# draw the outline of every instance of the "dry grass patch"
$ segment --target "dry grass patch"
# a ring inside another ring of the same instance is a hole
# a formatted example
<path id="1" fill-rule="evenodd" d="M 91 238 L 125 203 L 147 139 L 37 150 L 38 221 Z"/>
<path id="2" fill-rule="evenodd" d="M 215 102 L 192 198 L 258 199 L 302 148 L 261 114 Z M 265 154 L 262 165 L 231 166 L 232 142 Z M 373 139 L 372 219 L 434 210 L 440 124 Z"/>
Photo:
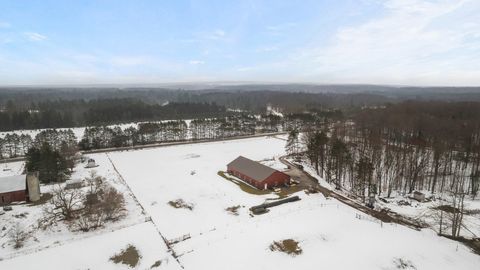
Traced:
<path id="1" fill-rule="evenodd" d="M 111 257 L 110 260 L 117 264 L 121 263 L 129 266 L 133 268 L 137 266 L 141 258 L 141 256 L 138 251 L 136 247 L 132 245 L 128 245 L 126 249 L 123 250 L 119 253 Z"/>
<path id="2" fill-rule="evenodd" d="M 269 190 L 261 190 L 254 187 L 240 180 L 229 175 L 226 172 L 220 171 L 217 174 L 227 180 L 235 184 L 243 191 L 253 195 L 263 195 L 270 194 L 273 193 Z"/>
<path id="3" fill-rule="evenodd" d="M 239 215 L 238 210 L 241 206 L 239 205 L 235 206 L 232 206 L 225 209 L 225 210 L 233 215 L 239 216 L 237 215 Z"/>
<path id="4" fill-rule="evenodd" d="M 176 208 L 184 208 L 192 211 L 195 205 L 187 203 L 182 199 L 178 199 L 174 201 L 169 201 L 168 204 L 173 207 Z"/>
<path id="5" fill-rule="evenodd" d="M 159 260 L 157 261 L 153 264 L 152 265 L 150 268 L 151 269 L 156 268 L 160 266 L 161 266 L 162 262 L 163 261 Z"/>
<path id="6" fill-rule="evenodd" d="M 283 252 L 292 256 L 300 255 L 302 252 L 302 250 L 298 242 L 292 239 L 284 239 L 286 240 L 278 241 L 274 241 L 270 246 L 270 250 L 273 251 L 278 251 Z"/>
<path id="7" fill-rule="evenodd" d="M 395 258 L 393 262 L 394 262 L 396 268 L 399 269 L 415 270 L 417 269 L 413 264 L 411 261 L 401 258 Z"/>

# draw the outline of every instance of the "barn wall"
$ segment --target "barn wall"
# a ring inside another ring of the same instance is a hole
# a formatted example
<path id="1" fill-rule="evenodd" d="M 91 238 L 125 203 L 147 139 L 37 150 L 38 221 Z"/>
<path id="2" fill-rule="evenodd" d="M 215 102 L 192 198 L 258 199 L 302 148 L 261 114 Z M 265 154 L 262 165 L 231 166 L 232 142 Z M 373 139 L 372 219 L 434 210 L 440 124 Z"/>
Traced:
<path id="1" fill-rule="evenodd" d="M 258 181 L 247 176 L 238 171 L 234 168 L 230 167 L 227 167 L 227 172 L 237 177 L 251 185 L 259 189 L 264 189 L 265 185 L 266 184 L 267 184 L 267 188 L 271 188 L 288 184 L 290 180 L 290 176 L 284 173 L 277 171 L 273 173 L 263 181 Z"/>
<path id="2" fill-rule="evenodd" d="M 0 193 L 0 205 L 3 205 L 8 204 L 12 202 L 17 202 L 26 201 L 26 191 L 24 190 L 19 190 L 21 191 L 16 191 L 4 193 Z"/>
<path id="3" fill-rule="evenodd" d="M 239 172 L 233 168 L 227 168 L 227 172 L 237 177 L 251 185 L 259 189 L 263 189 L 263 187 L 264 187 L 262 183 L 250 177 Z"/>
<path id="4" fill-rule="evenodd" d="M 278 186 L 282 186 L 288 184 L 290 180 L 290 176 L 284 173 L 280 172 L 276 171 L 278 172 L 275 172 L 267 178 L 262 182 L 262 185 L 267 184 L 268 188 L 276 187 Z"/>

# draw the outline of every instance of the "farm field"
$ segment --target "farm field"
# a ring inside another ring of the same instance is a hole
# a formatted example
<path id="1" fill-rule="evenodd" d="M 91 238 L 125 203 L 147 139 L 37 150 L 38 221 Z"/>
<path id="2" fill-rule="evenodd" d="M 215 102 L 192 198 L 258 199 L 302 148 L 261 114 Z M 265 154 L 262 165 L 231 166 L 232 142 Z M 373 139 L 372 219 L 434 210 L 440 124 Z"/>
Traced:
<path id="1" fill-rule="evenodd" d="M 114 264 L 109 258 L 129 245 L 136 246 L 142 258 L 135 269 L 149 269 L 157 260 L 162 261 L 158 269 L 225 269 L 310 269 L 314 268 L 341 269 L 478 269 L 480 257 L 458 242 L 439 237 L 430 229 L 418 231 L 394 224 L 386 224 L 332 199 L 326 198 L 319 193 L 307 195 L 303 191 L 295 193 L 301 200 L 272 208 L 267 214 L 252 216 L 249 211 L 250 207 L 279 197 L 274 193 L 258 195 L 245 192 L 235 184 L 219 176 L 217 172 L 226 170 L 226 165 L 239 155 L 262 162 L 278 169 L 284 168 L 277 159 L 284 154 L 285 141 L 270 136 L 237 140 L 172 146 L 140 150 L 93 154 L 88 156 L 95 159 L 100 166 L 96 169 L 98 174 L 107 178 L 119 190 L 129 195 L 129 216 L 119 224 L 111 224 L 96 232 L 70 238 L 54 239 L 50 236 L 43 236 L 41 243 L 30 243 L 26 252 L 0 249 L 0 253 L 13 255 L 0 262 L 0 269 L 25 269 L 32 261 L 42 268 L 59 269 L 133 269 L 123 264 Z M 274 243 L 292 239 L 299 246 L 290 254 L 276 250 Z M 89 172 L 80 165 L 72 178 L 82 177 Z M 178 261 L 171 255 L 159 233 L 169 241 Z M 15 163 L 12 168 L 18 169 L 23 165 Z M 55 245 L 55 241 L 60 241 L 62 245 Z"/>
<path id="2" fill-rule="evenodd" d="M 275 195 L 253 195 L 244 192 L 236 186 L 217 175 L 218 170 L 225 170 L 225 165 L 240 154 L 255 160 L 269 159 L 283 155 L 284 141 L 274 138 L 255 138 L 233 141 L 179 146 L 131 152 L 110 153 L 112 161 L 159 228 L 171 240 L 187 235 L 191 238 L 173 245 L 175 252 L 186 269 L 288 269 L 292 267 L 299 269 L 309 269 L 316 263 L 328 269 L 396 269 L 402 265 L 407 269 L 476 269 L 480 263 L 480 257 L 470 252 L 468 248 L 453 241 L 439 237 L 431 230 L 417 231 L 393 224 L 382 224 L 332 199 L 327 199 L 319 194 L 307 195 L 302 192 L 295 194 L 301 197 L 301 201 L 274 207 L 269 213 L 259 216 L 250 217 L 248 208 L 275 197 Z M 271 243 L 285 239 L 296 239 L 303 251 L 295 257 L 270 250 Z M 193 209 L 172 207 L 168 202 L 180 199 L 187 203 Z M 235 216 L 225 209 L 234 206 L 241 206 Z M 133 165 L 134 160 L 143 160 Z"/>
<path id="3" fill-rule="evenodd" d="M 9 260 L 0 261 L 0 269 L 27 269 L 33 265 L 42 269 L 130 269 L 126 264 L 114 264 L 109 258 L 119 253 L 130 245 L 134 246 L 138 251 L 140 257 L 137 267 L 139 269 L 148 269 L 158 261 L 161 261 L 159 269 L 169 269 L 173 270 L 180 269 L 179 265 L 172 256 L 168 253 L 165 245 L 155 229 L 152 223 L 148 222 L 128 227 L 112 232 L 108 232 L 79 240 L 60 246 L 50 248 L 34 253 L 23 256 L 16 257 Z"/>

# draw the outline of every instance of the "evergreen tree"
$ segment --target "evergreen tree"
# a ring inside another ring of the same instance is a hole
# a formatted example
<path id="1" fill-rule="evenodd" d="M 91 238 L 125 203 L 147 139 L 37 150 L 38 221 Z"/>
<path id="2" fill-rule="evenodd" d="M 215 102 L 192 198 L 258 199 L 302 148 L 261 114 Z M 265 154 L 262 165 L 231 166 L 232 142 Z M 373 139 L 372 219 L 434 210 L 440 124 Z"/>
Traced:
<path id="1" fill-rule="evenodd" d="M 26 156 L 26 170 L 31 172 L 34 171 L 39 171 L 39 178 L 40 182 L 45 183 L 56 182 L 63 181 L 65 176 L 70 173 L 68 169 L 68 164 L 65 158 L 61 155 L 59 151 L 54 150 L 49 144 L 45 143 L 39 148 L 30 148 Z"/>

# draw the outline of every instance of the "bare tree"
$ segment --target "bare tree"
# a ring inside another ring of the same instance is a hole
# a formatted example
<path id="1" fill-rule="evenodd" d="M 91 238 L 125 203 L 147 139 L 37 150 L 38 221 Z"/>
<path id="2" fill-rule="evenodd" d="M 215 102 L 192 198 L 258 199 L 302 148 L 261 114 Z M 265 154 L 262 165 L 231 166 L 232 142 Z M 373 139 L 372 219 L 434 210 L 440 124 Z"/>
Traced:
<path id="1" fill-rule="evenodd" d="M 456 189 L 452 194 L 452 213 L 450 213 L 450 217 L 452 228 L 451 235 L 454 237 L 459 237 L 460 235 L 460 230 L 463 225 L 464 205 L 465 192 L 464 192 L 462 187 L 459 184 Z"/>
<path id="2" fill-rule="evenodd" d="M 51 201 L 54 207 L 51 213 L 55 215 L 59 215 L 66 220 L 70 220 L 74 217 L 74 213 L 81 207 L 84 196 L 80 189 L 65 189 L 60 185 L 56 185 L 53 189 Z"/>
<path id="3" fill-rule="evenodd" d="M 110 187 L 104 193 L 102 197 L 101 206 L 102 211 L 105 215 L 106 220 L 115 220 L 122 216 L 125 210 L 125 200 L 123 194 L 118 192 L 115 188 Z"/>
<path id="4" fill-rule="evenodd" d="M 11 230 L 9 234 L 10 239 L 13 244 L 15 249 L 21 248 L 24 244 L 25 240 L 28 238 L 28 234 L 24 232 L 24 230 L 20 223 L 16 223 Z"/>

